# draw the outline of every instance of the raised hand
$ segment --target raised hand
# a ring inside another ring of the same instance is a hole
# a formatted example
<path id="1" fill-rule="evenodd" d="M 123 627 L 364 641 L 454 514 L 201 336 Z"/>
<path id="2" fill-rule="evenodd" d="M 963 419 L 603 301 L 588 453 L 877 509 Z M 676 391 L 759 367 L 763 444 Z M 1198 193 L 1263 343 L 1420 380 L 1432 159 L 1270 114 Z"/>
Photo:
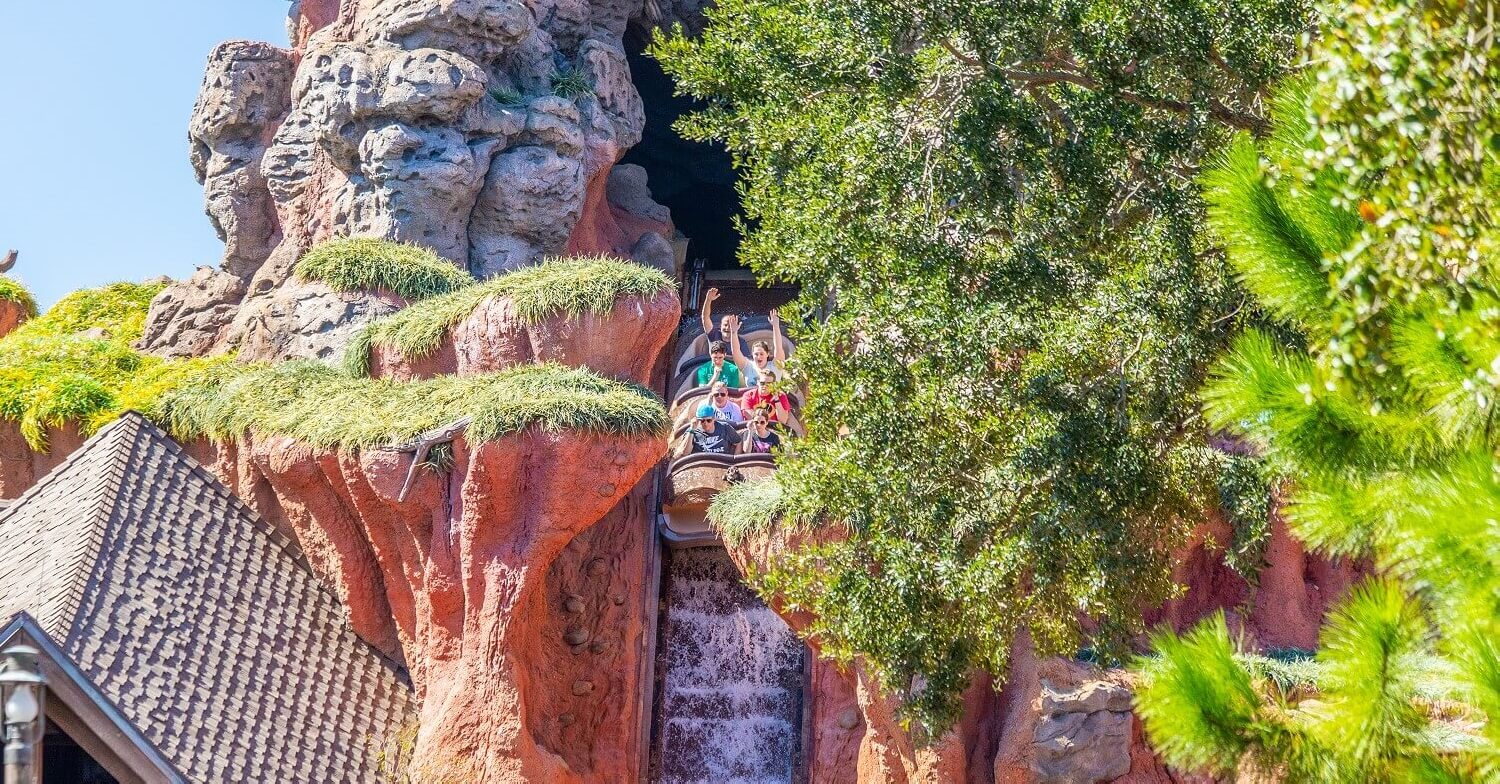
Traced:
<path id="1" fill-rule="evenodd" d="M 719 289 L 714 287 L 708 289 L 705 295 L 705 303 L 711 303 L 719 299 L 721 295 Z"/>
<path id="2" fill-rule="evenodd" d="M 772 326 L 779 326 L 780 322 L 778 313 L 776 309 L 771 309 L 768 313 L 768 317 L 769 321 Z"/>

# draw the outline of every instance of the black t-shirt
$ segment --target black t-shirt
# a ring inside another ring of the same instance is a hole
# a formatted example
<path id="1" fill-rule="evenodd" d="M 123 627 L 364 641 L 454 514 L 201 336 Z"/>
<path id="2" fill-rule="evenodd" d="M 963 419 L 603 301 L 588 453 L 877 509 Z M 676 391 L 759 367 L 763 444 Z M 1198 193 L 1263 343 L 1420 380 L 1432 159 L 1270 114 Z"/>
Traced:
<path id="1" fill-rule="evenodd" d="M 707 350 L 707 346 L 715 341 L 723 341 L 731 357 L 733 354 L 733 350 L 724 336 L 720 327 L 716 325 L 713 329 L 706 333 L 705 353 Z M 748 357 L 751 355 L 748 345 L 743 337 L 738 338 L 741 348 L 743 354 Z"/>
<path id="2" fill-rule="evenodd" d="M 695 427 L 689 428 L 688 432 L 693 442 L 693 453 L 703 453 L 726 454 L 730 453 L 730 439 L 735 431 L 731 428 L 719 422 L 712 433 Z"/>
<path id="3" fill-rule="evenodd" d="M 781 440 L 778 434 L 769 430 L 765 438 L 758 435 L 752 428 L 747 431 L 745 452 L 750 453 L 770 454 L 775 448 L 780 446 Z"/>

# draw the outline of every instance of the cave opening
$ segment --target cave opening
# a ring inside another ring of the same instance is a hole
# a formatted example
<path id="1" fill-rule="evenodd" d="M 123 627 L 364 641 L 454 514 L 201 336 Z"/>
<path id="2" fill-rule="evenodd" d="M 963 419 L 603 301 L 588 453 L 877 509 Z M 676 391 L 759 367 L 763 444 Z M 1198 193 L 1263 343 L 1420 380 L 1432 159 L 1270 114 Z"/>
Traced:
<path id="1" fill-rule="evenodd" d="M 702 101 L 675 94 L 674 79 L 664 71 L 659 62 L 645 53 L 649 35 L 633 27 L 624 38 L 630 72 L 643 101 L 646 121 L 641 141 L 624 155 L 621 163 L 641 165 L 646 171 L 653 200 L 669 208 L 674 225 L 689 241 L 687 256 L 689 264 L 701 258 L 707 270 L 740 270 L 737 252 L 741 237 L 733 221 L 744 214 L 731 157 L 722 144 L 697 142 L 683 138 L 671 125 L 681 116 L 702 107 Z"/>

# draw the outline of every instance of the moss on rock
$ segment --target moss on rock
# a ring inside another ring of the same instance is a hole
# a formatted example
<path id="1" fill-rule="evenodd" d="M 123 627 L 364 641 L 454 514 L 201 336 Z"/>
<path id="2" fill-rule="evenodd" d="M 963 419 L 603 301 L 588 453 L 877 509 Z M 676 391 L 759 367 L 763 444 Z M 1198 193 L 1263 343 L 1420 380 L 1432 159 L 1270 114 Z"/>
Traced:
<path id="1" fill-rule="evenodd" d="M 470 275 L 425 247 L 371 238 L 340 238 L 325 241 L 313 247 L 298 262 L 294 272 L 300 279 L 320 281 L 340 292 L 385 291 L 413 301 L 446 294 L 472 285 L 475 281 Z"/>
<path id="2" fill-rule="evenodd" d="M 554 365 L 523 366 L 488 375 L 440 378 L 408 383 L 357 378 L 320 363 L 301 361 L 271 365 L 238 363 L 231 356 L 169 360 L 135 351 L 131 344 L 141 336 L 147 307 L 160 286 L 118 284 L 71 293 L 46 313 L 0 339 L 0 419 L 16 421 L 31 448 L 45 452 L 47 431 L 74 422 L 85 436 L 133 408 L 180 437 L 233 438 L 247 432 L 286 435 L 314 445 L 360 447 L 401 441 L 464 416 L 474 418 L 467 437 L 477 443 L 525 428 L 576 429 L 622 435 L 657 434 L 667 429 L 666 411 L 660 400 L 641 387 Z"/>

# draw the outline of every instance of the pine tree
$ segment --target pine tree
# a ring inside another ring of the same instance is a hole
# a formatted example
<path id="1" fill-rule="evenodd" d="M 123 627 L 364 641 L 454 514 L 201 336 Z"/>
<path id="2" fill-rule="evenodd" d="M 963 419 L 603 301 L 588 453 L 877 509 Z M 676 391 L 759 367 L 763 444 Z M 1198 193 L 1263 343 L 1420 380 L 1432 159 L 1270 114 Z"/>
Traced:
<path id="1" fill-rule="evenodd" d="M 1252 769 L 1299 782 L 1490 781 L 1500 779 L 1500 439 L 1494 422 L 1500 386 L 1500 296 L 1495 273 L 1496 226 L 1489 206 L 1500 193 L 1500 65 L 1489 3 L 1379 1 L 1344 9 L 1309 54 L 1309 73 L 1282 87 L 1267 140 L 1239 139 L 1204 177 L 1210 224 L 1257 304 L 1280 322 L 1276 330 L 1245 333 L 1216 368 L 1202 396 L 1210 423 L 1249 438 L 1288 480 L 1285 515 L 1295 535 L 1325 554 L 1371 559 L 1380 575 L 1357 588 L 1325 621 L 1312 693 L 1284 690 L 1252 673 L 1237 657 L 1222 616 L 1183 636 L 1163 632 L 1153 640 L 1156 655 L 1138 661 L 1144 679 L 1137 702 L 1152 744 L 1171 765 L 1220 773 Z"/>

